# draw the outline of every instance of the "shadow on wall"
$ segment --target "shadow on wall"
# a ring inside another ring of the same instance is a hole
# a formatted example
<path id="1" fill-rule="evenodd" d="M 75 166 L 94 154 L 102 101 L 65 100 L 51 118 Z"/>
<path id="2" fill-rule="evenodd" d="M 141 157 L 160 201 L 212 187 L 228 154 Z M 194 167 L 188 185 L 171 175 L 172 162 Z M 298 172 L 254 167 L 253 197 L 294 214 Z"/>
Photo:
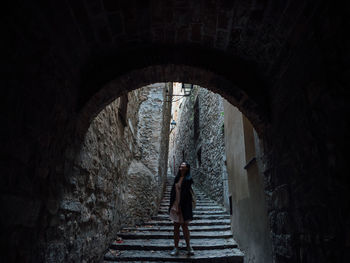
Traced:
<path id="1" fill-rule="evenodd" d="M 165 101 L 165 89 L 166 83 L 160 83 L 138 89 L 128 93 L 117 99 L 100 112 L 90 125 L 80 149 L 78 153 L 70 158 L 72 170 L 68 172 L 67 177 L 69 181 L 63 190 L 63 195 L 60 205 L 57 222 L 52 227 L 52 236 L 49 236 L 50 244 L 44 256 L 47 261 L 61 262 L 87 260 L 98 261 L 120 228 L 126 225 L 134 225 L 150 219 L 157 211 L 166 177 L 166 166 L 159 171 L 159 166 L 166 165 L 168 143 L 166 134 L 170 120 L 170 107 Z"/>
<path id="2" fill-rule="evenodd" d="M 231 224 L 234 237 L 238 242 L 241 248 L 245 253 L 247 262 L 255 262 L 268 263 L 272 262 L 272 250 L 269 223 L 268 223 L 266 197 L 265 198 L 263 176 L 260 171 L 264 171 L 262 162 L 259 139 L 253 127 L 247 118 L 235 107 L 226 101 L 224 101 L 225 127 L 225 144 L 228 179 L 228 191 L 231 201 Z"/>

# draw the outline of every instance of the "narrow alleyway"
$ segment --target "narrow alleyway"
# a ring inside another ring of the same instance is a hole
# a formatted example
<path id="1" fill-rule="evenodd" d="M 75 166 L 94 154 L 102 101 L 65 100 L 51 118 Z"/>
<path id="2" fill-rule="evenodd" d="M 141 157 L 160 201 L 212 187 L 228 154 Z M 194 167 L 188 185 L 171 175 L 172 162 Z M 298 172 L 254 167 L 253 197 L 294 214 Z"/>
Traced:
<path id="1" fill-rule="evenodd" d="M 126 228 L 122 229 L 117 238 L 111 245 L 104 258 L 105 262 L 122 262 L 126 261 L 141 262 L 155 261 L 162 262 L 243 262 L 243 253 L 238 249 L 237 244 L 232 237 L 230 226 L 230 217 L 226 210 L 208 197 L 203 193 L 194 187 L 197 197 L 197 205 L 194 211 L 194 219 L 190 224 L 191 240 L 191 244 L 195 251 L 195 255 L 190 257 L 185 254 L 185 242 L 182 235 L 180 241 L 180 255 L 176 257 L 169 256 L 169 252 L 173 249 L 173 225 L 168 216 L 168 208 L 171 186 L 174 178 L 168 177 L 166 189 L 164 196 L 159 208 L 158 215 L 152 218 L 153 220 L 135 228 Z"/>
<path id="2" fill-rule="evenodd" d="M 172 0 L 132 1 L 128 0 L 30 1 L 8 1 L 3 5 L 2 68 L 0 159 L 0 262 L 13 263 L 87 263 L 108 260 L 118 262 L 187 261 L 208 262 L 243 261 L 252 263 L 350 263 L 350 189 L 348 152 L 350 148 L 350 37 L 350 1 L 286 1 Z M 169 187 L 163 198 L 169 168 L 175 176 L 183 160 L 190 165 L 194 185 L 208 196 L 199 195 L 200 203 L 191 226 L 192 242 L 196 253 L 191 259 L 170 257 L 173 230 L 167 214 Z M 180 94 L 170 83 L 179 83 Z M 109 245 L 120 236 L 117 244 Z M 127 226 L 139 228 L 121 230 Z"/>

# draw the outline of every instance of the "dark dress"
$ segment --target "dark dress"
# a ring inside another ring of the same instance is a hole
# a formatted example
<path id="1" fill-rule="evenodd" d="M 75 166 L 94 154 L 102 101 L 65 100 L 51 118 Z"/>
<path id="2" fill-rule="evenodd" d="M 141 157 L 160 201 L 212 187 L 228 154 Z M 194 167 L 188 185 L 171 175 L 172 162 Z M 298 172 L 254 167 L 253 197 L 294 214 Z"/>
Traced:
<path id="1" fill-rule="evenodd" d="M 185 177 L 182 182 L 181 187 L 179 202 L 179 207 L 181 210 L 181 215 L 183 219 L 184 222 L 187 222 L 194 219 L 193 218 L 192 203 L 191 186 L 193 183 L 193 179 L 190 177 Z M 181 176 L 176 176 L 172 187 L 170 196 L 169 213 L 170 213 L 175 201 L 176 201 L 176 184 L 179 180 Z"/>

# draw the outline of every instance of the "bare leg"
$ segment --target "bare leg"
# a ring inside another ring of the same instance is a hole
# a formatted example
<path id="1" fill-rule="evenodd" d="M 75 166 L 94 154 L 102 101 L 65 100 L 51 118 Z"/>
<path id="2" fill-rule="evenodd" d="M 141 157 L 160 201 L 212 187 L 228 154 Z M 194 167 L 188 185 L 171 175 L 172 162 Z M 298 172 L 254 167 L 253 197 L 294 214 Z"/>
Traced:
<path id="1" fill-rule="evenodd" d="M 178 223 L 174 223 L 174 244 L 175 248 L 179 248 L 178 247 L 180 235 L 180 230 L 179 232 L 180 224 Z"/>
<path id="2" fill-rule="evenodd" d="M 190 233 L 188 228 L 188 224 L 187 223 L 183 223 L 182 226 L 182 228 L 183 232 L 187 247 L 190 247 Z"/>

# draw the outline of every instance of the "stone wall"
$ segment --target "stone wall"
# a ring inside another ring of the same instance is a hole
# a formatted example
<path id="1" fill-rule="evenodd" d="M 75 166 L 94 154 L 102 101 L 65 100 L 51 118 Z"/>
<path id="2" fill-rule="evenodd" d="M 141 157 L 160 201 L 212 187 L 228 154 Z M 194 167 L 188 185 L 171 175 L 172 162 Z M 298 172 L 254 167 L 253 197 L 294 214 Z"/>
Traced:
<path id="1" fill-rule="evenodd" d="M 167 172 L 168 147 L 170 119 L 171 103 L 164 103 L 164 99 L 169 100 L 165 95 L 165 88 L 167 88 L 170 93 L 172 88 L 170 83 L 155 83 L 157 84 L 150 85 L 142 89 L 142 96 L 147 97 L 145 102 L 141 103 L 138 117 L 139 121 L 138 124 L 137 137 L 140 147 L 140 157 L 150 170 L 157 177 L 159 187 L 163 187 Z"/>
<path id="2" fill-rule="evenodd" d="M 176 120 L 176 126 L 171 134 L 169 152 L 169 167 L 171 167 L 171 172 L 175 177 L 182 161 L 187 161 L 193 168 L 195 163 L 195 154 L 193 138 L 193 110 L 195 98 L 198 92 L 198 87 L 193 92 L 191 97 L 185 97 L 181 99 L 179 103 L 177 103 L 177 109 L 174 109 L 176 116 L 174 116 Z M 199 183 L 195 182 L 193 183 L 196 185 Z"/>
<path id="3" fill-rule="evenodd" d="M 169 103 L 164 103 L 164 84 L 158 84 L 130 92 L 128 96 L 127 113 L 124 121 L 118 112 L 121 112 L 121 98 L 119 98 L 103 109 L 90 125 L 79 153 L 74 159 L 73 169 L 68 177 L 69 181 L 58 209 L 58 217 L 51 219 L 52 235 L 48 237 L 51 243 L 44 256 L 47 262 L 68 262 L 97 261 L 102 255 L 120 228 L 127 225 L 134 225 L 150 219 L 157 211 L 162 193 L 165 177 L 167 154 L 167 137 L 162 138 L 169 128 Z M 54 231 L 56 225 L 58 230 Z"/>
<path id="4" fill-rule="evenodd" d="M 227 196 L 224 198 L 224 185 L 223 181 L 226 177 L 225 160 L 224 137 L 224 125 L 223 102 L 221 96 L 203 88 L 196 87 L 191 96 L 184 100 L 183 105 L 181 105 L 181 111 L 177 126 L 175 130 L 175 148 L 171 151 L 175 153 L 175 166 L 178 167 L 183 159 L 183 150 L 185 155 L 185 160 L 190 163 L 195 184 L 212 198 L 222 204 L 227 203 Z"/>
<path id="5" fill-rule="evenodd" d="M 349 148 L 349 136 L 342 133 L 349 130 L 349 124 L 344 117 L 349 100 L 345 100 L 345 90 L 338 81 L 337 66 L 333 72 L 326 76 L 319 71 L 309 72 L 295 69 L 292 64 L 304 59 L 304 54 L 294 54 L 286 66 L 287 70 L 275 84 L 274 98 L 271 102 L 273 124 L 271 128 L 265 148 L 270 150 L 265 152 L 265 158 L 268 162 L 268 168 L 264 172 L 265 178 L 266 194 L 268 198 L 268 211 L 275 261 L 280 263 L 303 262 L 348 262 L 350 258 L 350 240 L 349 211 L 350 197 L 348 193 L 349 185 L 347 178 L 348 164 L 344 158 Z M 313 53 L 305 63 L 305 67 L 315 69 L 312 60 L 317 61 L 319 57 Z M 330 81 L 328 86 L 324 83 Z M 334 96 L 339 96 L 336 101 Z"/>
<path id="6" fill-rule="evenodd" d="M 219 93 L 244 112 L 265 141 L 265 155 L 268 165 L 265 171 L 266 191 L 269 195 L 269 216 L 274 239 L 275 262 L 349 262 L 350 255 L 342 256 L 349 250 L 349 192 L 348 175 L 349 124 L 347 120 L 350 112 L 349 79 L 350 59 L 348 31 L 349 25 L 349 2 L 341 1 L 205 1 L 137 1 L 118 5 L 116 1 L 52 1 L 10 1 L 4 8 L 4 57 L 1 61 L 4 72 L 1 109 L 1 231 L 2 262 L 38 261 L 38 241 L 45 242 L 52 211 L 51 199 L 56 199 L 64 179 L 65 150 L 85 133 L 92 117 L 114 98 L 119 97 L 123 92 L 152 83 L 171 80 L 197 84 Z M 111 80 L 117 80 L 111 90 L 105 88 Z M 276 200 L 289 200 L 282 207 Z"/>
<path id="7" fill-rule="evenodd" d="M 171 147 L 169 162 L 172 166 L 172 155 L 175 155 L 176 168 L 182 162 L 184 152 L 185 158 L 191 165 L 194 181 L 196 186 L 206 193 L 213 199 L 224 205 L 229 211 L 232 207 L 231 222 L 234 237 L 245 254 L 245 261 L 252 263 L 257 262 L 272 262 L 272 256 L 271 239 L 269 235 L 270 229 L 268 225 L 267 208 L 264 190 L 262 169 L 259 170 L 256 159 L 261 159 L 260 150 L 255 148 L 260 144 L 252 126 L 237 108 L 226 101 L 219 95 L 211 92 L 204 88 L 196 87 L 190 97 L 184 99 L 179 109 L 179 115 L 174 135 L 174 146 Z M 244 168 L 250 160 L 253 160 L 248 168 Z"/>

